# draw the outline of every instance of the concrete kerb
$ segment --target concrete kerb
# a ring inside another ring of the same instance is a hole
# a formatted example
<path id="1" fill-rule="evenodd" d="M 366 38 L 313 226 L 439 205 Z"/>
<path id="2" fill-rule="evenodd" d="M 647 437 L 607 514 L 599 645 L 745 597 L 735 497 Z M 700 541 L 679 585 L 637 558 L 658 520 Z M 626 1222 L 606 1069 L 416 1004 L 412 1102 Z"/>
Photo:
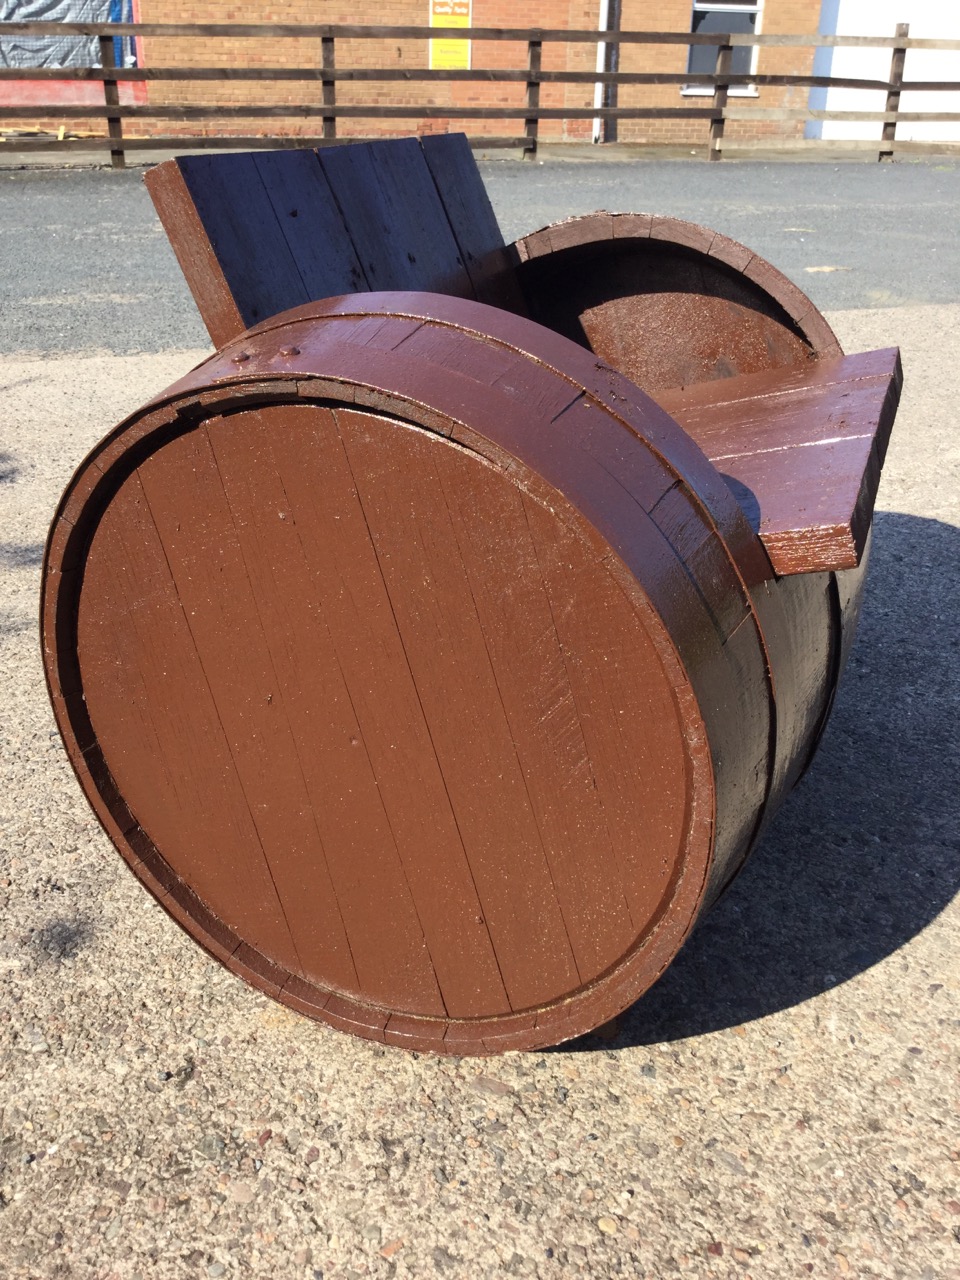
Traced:
<path id="1" fill-rule="evenodd" d="M 677 160 L 708 161 L 707 144 L 673 145 L 650 145 L 623 143 L 593 145 L 588 143 L 539 142 L 533 163 L 572 163 L 613 162 L 626 164 L 647 161 Z M 39 146 L 17 148 L 15 141 L 0 146 L 0 170 L 69 169 L 113 171 L 107 152 L 103 148 L 71 151 L 46 150 Z M 773 161 L 803 164 L 818 163 L 877 164 L 877 156 L 872 151 L 856 152 L 832 148 L 826 141 L 822 148 L 799 151 L 787 148 L 739 149 L 733 141 L 724 150 L 722 163 L 763 163 Z M 126 153 L 125 168 L 146 169 L 176 155 L 195 153 L 188 147 L 173 149 L 159 147 L 155 149 L 139 149 Z M 515 161 L 524 159 L 523 148 L 486 148 L 479 139 L 472 147 L 477 159 L 485 161 Z M 913 154 L 897 156 L 887 163 L 928 163 L 958 159 L 958 147 L 918 155 Z M 204 154 L 223 154 L 235 149 L 203 147 L 195 150 Z"/>

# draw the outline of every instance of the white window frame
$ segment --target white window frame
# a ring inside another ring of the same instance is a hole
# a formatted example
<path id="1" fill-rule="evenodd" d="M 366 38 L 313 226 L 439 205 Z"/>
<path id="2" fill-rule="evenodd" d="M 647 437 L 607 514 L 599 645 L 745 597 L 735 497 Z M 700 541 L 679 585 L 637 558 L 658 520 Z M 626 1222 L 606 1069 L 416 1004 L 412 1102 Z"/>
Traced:
<path id="1" fill-rule="evenodd" d="M 733 0 L 693 0 L 691 14 L 691 32 L 695 14 L 699 12 L 722 12 L 756 14 L 755 33 L 760 34 L 764 5 L 762 0 L 758 0 L 754 3 L 747 1 L 738 3 Z M 685 96 L 714 97 L 714 91 L 712 87 L 704 85 L 683 85 L 680 92 Z M 759 97 L 756 85 L 739 85 L 729 87 L 728 96 Z M 758 47 L 754 46 L 751 52 L 751 61 L 750 72 L 755 73 L 757 64 Z"/>

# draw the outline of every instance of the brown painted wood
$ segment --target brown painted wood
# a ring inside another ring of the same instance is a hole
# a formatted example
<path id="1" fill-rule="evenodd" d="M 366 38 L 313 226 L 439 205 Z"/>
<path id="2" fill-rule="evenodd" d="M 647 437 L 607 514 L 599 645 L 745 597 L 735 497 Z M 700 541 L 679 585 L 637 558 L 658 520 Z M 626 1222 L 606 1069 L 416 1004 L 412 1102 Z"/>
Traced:
<path id="1" fill-rule="evenodd" d="M 518 275 L 531 317 L 585 346 L 651 394 L 721 378 L 796 365 L 815 357 L 841 354 L 834 334 L 806 296 L 769 264 L 729 238 L 682 220 L 642 215 L 598 213 L 556 224 L 517 241 Z"/>
<path id="2" fill-rule="evenodd" d="M 548 329 L 492 307 L 471 307 L 467 310 L 483 341 L 469 346 L 470 356 L 464 371 L 488 369 L 491 357 L 487 352 L 491 342 L 499 349 L 519 352 L 550 371 L 571 388 L 569 396 L 558 389 L 553 392 L 557 408 L 573 406 L 585 386 L 598 397 L 632 434 L 642 437 L 677 479 L 681 475 L 733 553 L 745 581 L 752 583 L 771 577 L 770 564 L 741 507 L 714 467 L 707 465 L 703 453 L 671 417 L 616 370 L 596 361 L 591 354 Z M 384 316 L 411 321 L 415 332 L 425 318 L 432 320 L 435 328 L 462 330 L 463 302 L 431 294 L 385 294 L 322 300 L 290 313 L 283 321 L 295 326 L 299 320 L 335 316 L 363 329 L 374 321 L 382 325 Z M 210 362 L 211 377 L 231 376 L 236 371 L 229 356 Z M 254 353 L 261 334 L 273 334 L 274 325 L 268 324 L 250 332 L 243 350 Z M 417 339 L 429 342 L 433 360 L 440 358 L 440 335 Z M 429 365 L 424 367 L 424 393 L 434 376 Z M 360 378 L 364 364 L 361 352 L 354 370 Z M 448 345 L 443 351 L 443 361 L 456 360 Z M 580 439 L 592 437 L 584 419 Z M 514 365 L 514 375 L 520 377 L 527 364 Z M 469 422 L 469 397 L 463 406 L 464 420 Z M 406 344 L 412 334 L 403 330 L 399 341 Z M 192 386 L 190 377 L 171 391 Z M 340 330 L 354 343 L 352 327 Z M 303 337 L 309 348 L 314 339 L 309 333 Z M 621 455 L 616 466 L 627 465 Z M 563 464 L 558 456 L 551 465 Z"/>
<path id="3" fill-rule="evenodd" d="M 882 131 L 882 145 L 877 158 L 881 161 L 892 158 L 896 131 L 905 62 L 906 48 L 899 42 L 909 37 L 909 23 L 898 23 L 896 27 L 896 35 L 899 39 L 892 52 L 891 65 L 889 76 L 890 84 L 885 105 L 885 115 L 892 118 L 885 120 Z"/>
<path id="4" fill-rule="evenodd" d="M 743 536 L 744 514 L 715 470 L 697 465 L 697 453 L 685 435 L 677 434 L 670 419 L 662 418 L 671 429 L 663 434 L 655 410 L 647 403 L 643 418 L 646 437 L 665 453 L 704 497 L 746 582 L 755 584 L 750 597 L 754 610 L 765 619 L 761 627 L 768 664 L 780 670 L 779 684 L 786 689 L 796 688 L 796 703 L 789 694 L 778 714 L 784 727 L 783 740 L 795 744 L 784 750 L 791 761 L 808 759 L 812 734 L 819 731 L 828 702 L 811 694 L 811 682 L 823 679 L 826 668 L 817 656 L 829 649 L 829 629 L 840 625 L 836 618 L 823 617 L 815 593 L 795 591 L 785 604 L 786 587 L 758 583 L 764 576 L 755 553 L 758 544 Z M 609 370 L 600 370 L 586 352 L 573 352 L 563 340 L 502 313 L 487 312 L 480 327 L 495 329 L 498 339 L 516 344 L 539 362 L 560 365 L 576 375 L 574 380 L 604 382 L 606 401 L 627 424 L 630 418 L 630 385 Z M 444 336 L 453 330 L 431 331 L 426 326 L 404 336 L 400 350 L 420 351 L 433 363 L 461 369 L 490 381 L 503 375 L 502 354 L 490 354 L 489 345 L 475 342 L 464 348 L 458 365 L 455 342 Z M 748 687 L 731 654 L 725 660 L 731 691 L 725 703 L 731 713 L 716 732 L 742 733 L 750 725 L 758 743 L 769 729 L 762 710 L 747 714 L 738 702 L 738 688 Z M 386 297 L 379 301 L 410 318 L 430 313 L 451 320 L 462 304 L 437 298 L 399 299 Z M 810 648 L 778 643 L 778 636 L 794 634 L 790 601 L 802 595 L 810 617 Z M 739 816 L 730 814 L 729 825 L 721 824 L 725 848 L 744 840 L 752 807 L 759 803 L 758 794 L 746 792 Z M 332 300 L 302 312 L 360 316 L 369 300 Z M 783 750 L 778 755 L 766 785 L 762 768 L 756 772 L 760 783 L 782 795 Z M 554 480 L 562 487 L 569 483 L 588 484 L 588 477 L 579 463 L 568 476 L 554 473 Z M 628 460 L 620 452 L 605 462 L 609 472 L 633 476 Z M 682 591 L 675 600 L 664 601 L 662 608 L 683 629 Z M 578 433 L 584 447 L 591 439 L 588 411 L 579 415 Z M 880 374 L 883 356 L 864 359 L 864 371 Z M 529 398 L 531 392 L 516 371 L 511 378 L 519 393 Z M 796 374 L 786 371 L 779 375 L 789 384 L 806 375 L 801 368 Z M 817 376 L 829 385 L 832 378 L 825 361 Z M 554 413 L 565 403 L 565 395 L 553 402 Z M 755 759 L 762 759 L 762 747 L 754 746 Z M 790 685 L 794 668 L 800 672 L 795 685 Z M 730 866 L 737 865 L 737 855 L 731 855 Z M 808 658 L 815 675 L 806 671 Z M 574 412 L 572 401 L 565 412 Z M 646 465 L 647 484 L 651 473 Z"/>
<path id="5" fill-rule="evenodd" d="M 245 328 L 285 308 L 310 300 L 296 262 L 283 236 L 278 218 L 251 154 L 223 156 L 188 156 L 166 162 L 147 173 L 146 182 L 215 345 L 221 345 Z"/>
<path id="6" fill-rule="evenodd" d="M 529 464 L 568 454 L 583 466 L 577 423 L 556 407 L 582 398 L 564 378 L 503 342 L 487 364 L 467 356 L 437 384 L 429 344 L 418 352 L 408 316 L 397 318 L 397 350 L 378 347 L 379 390 L 346 372 L 365 345 L 343 340 L 362 318 L 331 316 L 317 325 L 283 326 L 249 354 L 249 377 L 221 385 L 218 361 L 187 390 L 134 421 L 100 452 L 64 504 L 98 541 L 135 461 L 179 595 L 172 613 L 186 618 L 297 947 L 297 963 L 285 962 L 248 920 L 239 935 L 228 862 L 214 885 L 221 931 L 239 937 L 232 952 L 181 899 L 177 918 L 233 968 L 296 1007 L 365 1035 L 451 1051 L 485 1052 L 572 1036 L 623 1006 L 655 978 L 685 935 L 706 892 L 708 865 L 743 815 L 729 761 L 712 763 L 690 679 L 653 601 L 684 597 L 693 633 L 680 643 L 692 665 L 702 653 L 733 698 L 742 672 L 725 661 L 722 628 L 707 605 L 706 569 L 685 565 L 655 520 L 657 501 L 676 483 L 668 468 L 595 397 L 594 412 L 619 450 L 637 454 L 635 495 L 599 466 L 576 507 Z M 181 706 L 173 681 L 145 680 L 126 600 L 95 593 L 96 579 L 49 576 L 64 592 L 53 612 L 107 614 L 116 651 L 151 697 L 191 721 L 194 699 Z M 328 930 L 311 919 L 318 894 L 338 904 L 358 977 L 336 976 L 322 952 Z M 134 832 L 149 839 L 152 775 L 161 764 L 175 781 L 187 766 L 169 743 L 143 748 Z M 128 738 L 98 711 L 97 746 L 108 766 Z M 534 415 L 553 430 L 533 433 L 517 455 L 532 402 L 522 373 L 546 383 Z M 449 302 L 461 308 L 468 354 L 484 342 L 474 331 L 487 307 Z M 79 754 L 74 760 L 98 811 L 103 793 Z M 277 377 L 278 345 L 299 347 L 296 366 Z M 434 1007 L 420 974 L 426 957 L 443 1004 Z M 357 889 L 374 926 L 354 924 Z M 405 404 L 406 427 L 377 411 Z M 406 890 L 376 867 L 401 866 Z M 81 684 L 100 678 L 79 653 Z M 657 479 L 644 487 L 641 455 L 649 457 Z M 177 476 L 183 470 L 183 512 L 175 519 Z M 204 764 L 190 757 L 196 787 L 205 785 Z M 315 872 L 326 865 L 332 889 L 323 891 Z M 460 422 L 463 403 L 472 405 L 471 427 Z M 343 409 L 328 408 L 339 385 Z"/>
<path id="7" fill-rule="evenodd" d="M 246 325 L 284 306 L 355 289 L 415 288 L 475 297 L 522 312 L 526 307 L 516 288 L 518 279 L 533 317 L 589 348 L 651 392 L 772 368 L 785 368 L 813 357 L 841 354 L 834 335 L 807 297 L 768 263 L 726 237 L 681 220 L 649 216 L 596 214 L 556 224 L 519 241 L 513 251 L 520 261 L 516 280 L 504 268 L 506 252 L 466 140 L 457 135 L 418 142 L 412 139 L 307 153 L 291 151 L 241 158 L 263 175 L 267 202 L 281 207 L 272 239 L 264 229 L 272 224 L 258 192 L 249 217 L 221 212 L 227 169 L 216 158 L 190 157 L 166 164 L 183 166 L 193 194 L 184 234 L 197 237 L 197 216 L 210 220 L 206 232 L 226 276 L 218 292 L 201 273 L 195 291 L 201 310 L 236 308 Z M 179 183 L 163 164 L 148 177 L 148 185 L 167 197 L 162 213 L 169 233 L 176 241 Z M 255 241 L 264 260 L 279 256 L 267 290 L 247 264 Z M 309 219 L 309 230 L 297 228 L 291 210 Z M 243 217 L 243 227 L 228 226 L 230 216 Z M 330 189 L 316 178 L 315 159 Z"/>
<path id="8" fill-rule="evenodd" d="M 122 118 L 116 109 L 119 105 L 119 88 L 115 79 L 105 78 L 103 82 L 104 96 L 104 106 L 107 116 L 108 134 L 116 145 L 111 152 L 111 161 L 113 169 L 122 169 L 124 165 Z M 105 71 L 115 68 L 115 45 L 110 37 L 102 36 L 98 40 L 100 51 L 100 62 Z"/>
<path id="9" fill-rule="evenodd" d="M 175 80 L 190 81 L 323 81 L 328 78 L 325 69 L 315 65 L 303 67 L 200 67 L 156 66 L 107 70 L 97 67 L 0 67 L 0 80 L 38 80 L 66 79 L 95 82 L 111 79 L 127 82 Z M 616 77 L 590 72 L 532 72 L 539 82 L 637 84 L 717 86 L 720 76 L 685 72 L 619 73 Z M 531 71 L 444 71 L 412 68 L 397 75 L 390 68 L 383 77 L 379 69 L 346 69 L 334 73 L 332 79 L 430 81 L 528 81 Z M 601 107 L 534 108 L 537 118 L 589 118 L 595 110 L 600 118 L 671 118 L 688 115 L 699 120 L 713 113 L 713 107 Z M 896 87 L 888 80 L 865 80 L 854 78 L 755 73 L 724 76 L 730 86 L 828 87 L 886 90 Z M 333 106 L 335 116 L 410 117 L 410 113 L 441 118 L 448 105 L 422 103 L 385 107 L 373 104 Z M 952 91 L 956 81 L 902 81 L 900 91 Z M 459 108 L 457 118 L 510 116 L 514 108 Z M 895 113 L 900 119 L 949 120 L 954 112 Z M 815 118 L 840 119 L 867 113 L 825 112 Z M 468 39 L 468 33 L 461 29 L 449 38 Z M 734 108 L 741 119 L 749 108 Z M 686 35 L 683 43 L 695 42 L 697 38 Z M 434 28 L 430 38 L 442 38 Z M 874 117 L 893 113 L 875 112 Z"/>
<path id="10" fill-rule="evenodd" d="M 476 27 L 465 29 L 409 25 L 401 26 L 345 24 L 223 23 L 148 23 L 49 22 L 24 20 L 0 24 L 4 32 L 40 36 L 53 33 L 85 35 L 152 36 L 199 36 L 278 38 L 283 37 L 405 39 L 444 37 L 496 41 L 524 41 L 538 39 L 544 42 L 628 44 L 632 43 L 717 45 L 725 43 L 728 37 L 721 34 L 653 31 L 615 30 Z M 903 44 L 907 48 L 951 49 L 960 47 L 960 41 L 876 36 L 820 35 L 813 41 L 805 34 L 764 33 L 736 39 L 760 47 L 808 47 L 813 43 L 823 47 L 848 46 L 882 48 Z"/>
<path id="11" fill-rule="evenodd" d="M 902 386 L 899 353 L 894 349 L 809 364 L 785 379 L 779 371 L 727 379 L 660 395 L 660 401 L 728 479 L 753 523 L 778 575 L 853 568 L 858 564 L 869 533 L 879 477 Z"/>
<path id="12" fill-rule="evenodd" d="M 749 835 L 767 786 L 770 718 L 765 659 L 751 611 L 750 599 L 729 549 L 714 533 L 714 521 L 724 526 L 728 512 L 692 490 L 686 476 L 678 489 L 676 472 L 646 450 L 640 455 L 630 437 L 609 431 L 596 411 L 598 400 L 580 395 L 571 400 L 571 386 L 558 378 L 551 387 L 542 365 L 523 363 L 495 385 L 508 385 L 511 396 L 529 412 L 512 431 L 506 419 L 499 425 L 498 439 L 519 454 L 538 446 L 541 472 L 563 492 L 577 492 L 579 502 L 636 575 L 659 572 L 652 599 L 674 636 L 682 635 L 681 650 L 689 643 L 691 670 L 710 670 L 702 687 L 696 674 L 692 678 L 700 699 L 725 709 L 710 726 L 722 787 L 727 763 L 750 753 L 754 764 L 725 795 L 717 816 L 717 868 L 723 868 Z M 625 489 L 650 516 L 649 524 L 636 515 L 611 527 L 608 512 L 616 509 Z M 461 340 L 463 371 L 483 368 L 480 339 Z M 557 435 L 562 429 L 577 446 L 562 454 L 556 447 Z M 400 349 L 426 344 L 421 330 Z M 645 417 L 657 424 L 657 409 L 647 401 Z M 584 372 L 592 376 L 591 391 L 596 390 L 596 370 L 591 367 Z M 738 640 L 731 639 L 743 623 L 747 626 Z M 620 409 L 618 401 L 606 402 L 614 413 Z M 682 562 L 685 575 L 673 572 Z M 456 367 L 449 356 L 443 367 Z M 434 357 L 436 343 L 427 348 Z"/>
<path id="13" fill-rule="evenodd" d="M 761 826 L 762 833 L 779 805 L 807 767 L 824 725 L 843 665 L 841 655 L 844 621 L 836 606 L 835 575 L 828 573 L 807 574 L 779 578 L 770 589 L 755 593 L 754 600 L 774 678 L 773 694 L 776 712 L 776 739 L 767 808 Z"/>
<path id="14" fill-rule="evenodd" d="M 228 864 L 235 879 L 228 896 L 235 909 L 232 924 L 242 935 L 255 930 L 265 953 L 286 966 L 300 968 L 296 949 L 237 770 L 191 632 L 190 623 L 165 562 L 161 540 L 139 474 L 133 470 L 99 526 L 84 563 L 84 593 L 77 621 L 77 647 L 82 656 L 83 688 L 97 743 L 109 728 L 113 743 L 109 769 L 127 802 L 138 811 L 150 811 L 146 831 L 176 875 L 188 879 L 216 915 L 223 917 L 226 907 L 221 868 Z M 179 703 L 155 696 L 173 680 L 195 713 L 186 724 Z M 184 766 L 175 779 L 165 765 L 172 752 L 178 753 Z M 135 665 L 122 660 L 128 645 L 139 655 Z"/>
<path id="15" fill-rule="evenodd" d="M 375 810 L 383 809 L 396 850 L 418 849 L 420 860 L 403 865 L 437 972 L 446 1008 L 457 1017 L 482 1013 L 490 1000 L 505 1000 L 503 984 L 444 781 L 434 757 L 429 730 L 395 619 L 343 442 L 342 415 L 330 419 L 325 438 L 317 436 L 312 408 L 299 404 L 285 409 L 279 431 L 263 421 L 260 434 L 269 435 L 269 451 L 296 524 L 303 612 L 314 616 L 321 608 L 324 622 L 317 660 L 328 662 L 339 674 L 338 693 L 328 706 L 349 712 L 356 724 L 343 727 L 353 749 L 344 760 L 326 746 L 317 726 L 313 728 L 314 751 L 331 758 L 322 771 L 334 787 L 357 751 L 364 751 L 378 794 L 367 800 Z M 339 805 L 352 789 L 344 775 L 336 799 Z M 297 651 L 314 654 L 316 639 Z M 322 500 L 330 492 L 338 495 L 335 503 Z M 409 786 L 412 773 L 419 779 L 415 791 Z M 316 443 L 304 449 L 304 438 Z"/>
<path id="16" fill-rule="evenodd" d="M 144 180 L 157 212 L 213 343 L 219 347 L 246 327 L 238 305 L 226 281 L 216 248 L 205 227 L 202 212 L 194 201 L 177 161 L 168 161 L 147 171 Z"/>
<path id="17" fill-rule="evenodd" d="M 79 778 L 119 849 L 172 915 L 229 967 L 292 1007 L 365 1037 L 442 1052 L 493 1052 L 554 1042 L 606 1022 L 656 979 L 704 908 L 739 869 L 763 826 L 807 762 L 828 711 L 858 586 L 826 574 L 783 579 L 757 576 L 763 548 L 714 468 L 659 406 L 581 349 L 516 316 L 462 299 L 393 294 L 312 303 L 249 332 L 116 431 L 77 474 L 52 532 L 45 578 L 45 652 L 54 705 Z M 197 840 L 200 816 L 170 799 L 190 789 L 250 818 L 248 874 L 269 875 L 280 914 L 261 919 L 216 842 Z M 151 541 L 131 560 L 149 508 Z M 825 386 L 844 385 L 822 365 Z"/>
<path id="18" fill-rule="evenodd" d="M 475 479 L 489 492 L 487 498 L 458 472 L 463 459 L 456 450 L 432 448 L 436 437 L 409 437 L 415 455 L 399 486 L 394 451 L 383 451 L 380 433 L 351 416 L 346 423 L 356 427 L 348 446 L 364 507 L 375 509 L 378 555 L 444 776 L 491 930 L 512 1008 L 536 1005 L 553 995 L 573 991 L 597 970 L 580 970 L 568 915 L 573 905 L 563 900 L 554 863 L 563 856 L 563 848 L 549 848 L 537 804 L 539 788 L 564 777 L 565 789 L 574 785 L 564 770 L 524 768 L 519 730 L 528 717 L 512 681 L 529 677 L 529 661 L 516 673 L 494 649 L 511 641 L 502 628 L 491 634 L 483 609 L 489 602 L 477 592 L 471 531 L 457 521 L 462 503 L 473 504 L 472 525 L 507 519 L 511 533 L 524 526 L 517 493 L 500 495 L 480 468 Z M 487 589 L 492 596 L 518 595 L 521 608 L 536 587 L 528 549 L 511 543 L 509 572 L 490 573 L 494 562 L 486 557 Z M 574 803 L 564 807 L 564 822 L 574 822 Z M 497 539 L 497 554 L 502 558 L 507 544 Z M 423 584 L 423 591 L 410 591 L 413 581 Z M 500 498 L 490 511 L 488 499 Z"/>

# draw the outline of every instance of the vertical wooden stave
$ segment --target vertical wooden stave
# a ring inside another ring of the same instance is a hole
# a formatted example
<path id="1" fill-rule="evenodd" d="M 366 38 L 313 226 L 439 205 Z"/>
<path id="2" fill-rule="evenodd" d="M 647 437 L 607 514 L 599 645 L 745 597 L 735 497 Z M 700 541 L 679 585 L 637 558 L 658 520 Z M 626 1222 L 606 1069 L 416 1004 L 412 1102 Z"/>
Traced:
<path id="1" fill-rule="evenodd" d="M 712 706 L 714 761 L 730 782 L 720 786 L 718 854 L 710 893 L 715 895 L 740 864 L 744 844 L 755 840 L 757 816 L 772 778 L 773 710 L 766 654 L 747 583 L 760 575 L 767 560 L 727 487 L 696 447 L 652 401 L 557 336 L 493 309 L 427 295 L 382 294 L 367 299 L 335 299 L 289 313 L 292 326 L 308 316 L 338 321 L 334 328 L 312 327 L 297 339 L 309 361 L 324 362 L 343 334 L 349 344 L 353 325 L 365 307 L 394 307 L 402 317 L 442 315 L 440 325 L 427 320 L 411 334 L 405 333 L 387 362 L 380 356 L 380 375 L 403 381 L 414 398 L 436 380 L 430 370 L 441 365 L 449 387 L 448 411 L 455 416 L 473 403 L 472 380 L 502 390 L 524 406 L 523 417 L 512 430 L 509 401 L 492 428 L 500 443 L 523 458 L 533 446 L 544 475 L 563 492 L 578 492 L 581 507 L 613 541 L 638 577 L 661 553 L 642 525 L 627 518 L 615 529 L 606 522 L 605 506 L 616 499 L 622 474 L 646 493 L 652 476 L 659 478 L 646 500 L 651 509 L 669 486 L 668 473 L 684 486 L 693 504 L 687 516 L 694 532 L 691 550 L 703 552 L 696 582 L 685 573 L 668 592 L 652 588 L 655 606 L 667 620 L 700 694 Z M 734 611 L 724 620 L 709 656 L 698 647 L 714 624 L 692 621 L 725 597 Z M 608 429 L 604 444 L 594 441 L 599 404 L 616 414 L 626 432 Z M 657 442 L 653 454 L 644 444 L 639 469 L 624 454 L 647 437 Z M 553 447 L 561 431 L 568 446 L 563 454 Z M 483 330 L 494 332 L 498 342 L 491 348 Z M 658 511 L 652 529 L 670 520 Z M 546 376 L 563 364 L 569 373 Z M 270 327 L 258 331 L 269 344 Z M 670 553 L 683 562 L 684 549 Z"/>

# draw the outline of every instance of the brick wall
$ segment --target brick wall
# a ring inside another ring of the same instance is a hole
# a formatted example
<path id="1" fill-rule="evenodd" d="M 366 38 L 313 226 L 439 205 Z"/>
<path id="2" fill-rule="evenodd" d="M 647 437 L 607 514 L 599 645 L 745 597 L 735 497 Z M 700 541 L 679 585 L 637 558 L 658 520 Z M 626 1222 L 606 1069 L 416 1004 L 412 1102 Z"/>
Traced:
<path id="1" fill-rule="evenodd" d="M 704 145 L 709 137 L 709 121 L 673 119 L 622 121 L 619 125 L 619 140 L 641 143 L 683 145 Z M 765 0 L 758 29 L 767 34 L 815 33 L 818 28 L 820 0 Z M 688 47 L 676 45 L 646 46 L 624 45 L 621 54 L 621 71 L 683 73 L 687 67 Z M 712 97 L 683 91 L 683 87 L 671 86 L 625 86 L 620 88 L 620 106 L 654 107 L 707 107 Z M 812 48 L 760 48 L 757 55 L 756 72 L 771 74 L 811 74 L 814 52 Z M 748 122 L 729 121 L 725 128 L 725 138 L 731 141 L 753 138 L 791 138 L 803 136 L 803 122 L 752 121 Z M 807 88 L 760 87 L 754 95 L 731 98 L 731 103 L 771 108 L 807 105 Z M 680 31 L 689 29 L 692 7 L 689 0 L 658 0 L 658 29 Z M 623 0 L 623 29 L 642 30 L 645 17 L 649 21 L 649 7 L 645 0 Z"/>
<path id="2" fill-rule="evenodd" d="M 410 116 L 400 119 L 353 118 L 337 120 L 337 136 L 387 136 L 463 129 L 475 136 L 515 136 L 521 133 L 524 83 L 444 82 L 337 82 L 337 100 L 340 104 L 410 106 Z M 268 119 L 239 116 L 220 123 L 181 119 L 127 121 L 124 130 L 129 136 L 184 135 L 317 136 L 321 131 L 321 120 L 296 115 L 299 105 L 322 103 L 320 79 L 312 81 L 159 81 L 146 84 L 147 101 L 157 106 L 260 105 L 290 106 L 291 114 Z M 338 0 L 271 0 L 263 6 L 227 5 L 210 0 L 140 0 L 138 18 L 145 22 L 375 22 L 382 25 L 427 25 L 429 18 L 428 0 L 381 0 L 371 12 Z M 205 39 L 144 39 L 141 54 L 144 65 L 158 67 L 321 66 L 319 39 Z M 529 0 L 521 5 L 504 0 L 472 0 L 474 26 L 597 29 L 600 0 Z M 336 59 L 338 67 L 424 68 L 429 58 L 427 41 L 337 40 Z M 708 138 L 709 122 L 677 119 L 620 121 L 617 136 L 624 142 L 701 146 Z M 765 0 L 760 27 L 766 33 L 816 32 L 820 0 Z M 686 45 L 621 45 L 620 70 L 685 72 Z M 620 106 L 704 107 L 711 98 L 686 93 L 677 85 L 620 87 Z M 473 68 L 525 68 L 528 48 L 521 42 L 473 42 Z M 593 71 L 597 47 L 546 43 L 543 47 L 543 68 Z M 813 49 L 760 49 L 757 71 L 803 74 L 812 69 Z M 727 122 L 727 139 L 802 136 L 803 122 Z M 593 83 L 575 85 L 541 85 L 541 106 L 591 108 Z M 106 133 L 103 120 L 70 121 L 37 110 L 28 120 L 6 122 L 8 128 L 41 127 L 54 132 L 62 123 L 72 132 Z M 691 0 L 658 0 L 655 19 L 659 30 L 690 30 Z M 767 107 L 805 105 L 807 89 L 765 88 L 736 102 Z M 540 135 L 545 140 L 586 140 L 591 134 L 591 119 L 541 122 Z M 622 0 L 622 24 L 625 31 L 651 28 L 649 0 Z M 463 121 L 456 108 L 515 104 L 517 119 Z M 447 109 L 440 118 L 426 118 L 415 109 L 425 104 Z"/>
<path id="3" fill-rule="evenodd" d="M 463 127 L 478 135 L 515 135 L 521 133 L 525 85 L 472 82 L 423 83 L 338 81 L 337 102 L 344 105 L 411 105 L 411 116 L 400 120 L 338 119 L 337 132 L 344 137 L 434 132 Z M 382 25 L 427 25 L 430 16 L 426 0 L 381 0 L 374 13 L 358 14 L 356 7 L 330 0 L 319 9 L 300 0 L 275 0 L 267 10 L 226 10 L 220 5 L 202 0 L 141 0 L 142 21 L 210 22 L 224 20 L 345 23 L 366 20 Z M 319 66 L 321 54 L 319 40 L 228 40 L 215 47 L 209 42 L 173 39 L 144 41 L 144 58 L 149 65 L 214 66 L 222 65 Z M 284 104 L 321 103 L 320 82 L 239 82 L 150 83 L 151 103 Z M 473 0 L 473 24 L 492 27 L 527 26 L 594 28 L 598 22 L 598 0 L 529 0 L 521 7 L 503 0 Z M 428 43 L 422 40 L 394 41 L 337 40 L 336 63 L 344 68 L 425 68 L 428 64 Z M 510 42 L 472 42 L 473 68 L 523 68 L 527 62 L 526 44 Z M 594 46 L 544 45 L 543 68 L 593 69 L 595 58 Z M 543 85 L 540 105 L 556 107 L 590 105 L 592 86 Z M 292 118 L 266 123 L 249 119 L 234 123 L 235 131 L 259 133 L 281 125 L 284 133 L 299 134 L 319 133 L 319 121 Z M 456 106 L 504 106 L 514 103 L 518 106 L 518 119 L 457 121 Z M 590 122 L 557 122 L 542 125 L 544 137 L 589 137 Z M 449 116 L 431 119 L 418 115 L 413 107 L 419 104 L 451 108 Z M 208 127 L 187 125 L 183 131 L 206 132 Z"/>

